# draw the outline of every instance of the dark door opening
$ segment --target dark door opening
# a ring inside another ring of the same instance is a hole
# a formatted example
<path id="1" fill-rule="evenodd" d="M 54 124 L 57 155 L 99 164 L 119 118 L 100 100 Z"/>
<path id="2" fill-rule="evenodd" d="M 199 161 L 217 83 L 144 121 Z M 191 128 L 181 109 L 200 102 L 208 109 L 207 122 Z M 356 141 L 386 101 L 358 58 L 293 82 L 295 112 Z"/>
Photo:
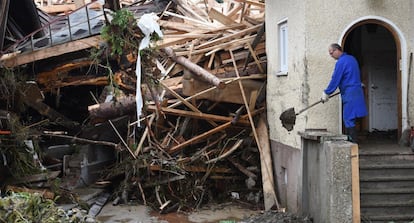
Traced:
<path id="1" fill-rule="evenodd" d="M 359 63 L 361 71 L 361 79 L 364 85 L 364 92 L 366 100 L 366 104 L 369 112 L 368 116 L 358 122 L 357 127 L 362 136 L 361 139 L 368 135 L 373 136 L 378 135 L 382 137 L 386 136 L 393 139 L 397 140 L 401 132 L 400 118 L 401 114 L 399 75 L 398 56 L 397 44 L 392 32 L 385 26 L 377 22 L 363 22 L 350 30 L 343 42 L 344 51 L 356 57 Z"/>

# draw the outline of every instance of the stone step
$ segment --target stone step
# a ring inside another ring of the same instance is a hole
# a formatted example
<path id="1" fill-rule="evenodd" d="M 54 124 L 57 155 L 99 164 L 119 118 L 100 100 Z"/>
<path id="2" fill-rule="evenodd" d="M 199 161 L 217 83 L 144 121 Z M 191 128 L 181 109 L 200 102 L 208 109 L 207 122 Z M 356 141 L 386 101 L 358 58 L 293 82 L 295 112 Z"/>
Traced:
<path id="1" fill-rule="evenodd" d="M 387 207 L 391 208 L 396 207 L 414 207 L 414 200 L 413 200 L 410 202 L 404 202 L 399 200 L 395 201 L 391 201 L 387 200 L 388 201 L 365 201 L 360 204 L 361 208 L 376 208 Z"/>
<path id="2" fill-rule="evenodd" d="M 359 151 L 360 185 L 361 222 L 378 223 L 398 223 L 402 222 L 406 223 L 414 220 L 414 153 L 407 147 L 400 147 L 397 145 L 391 145 L 387 146 L 381 145 L 377 147 L 371 145 L 365 149 L 362 145 Z"/>
<path id="3" fill-rule="evenodd" d="M 375 161 L 368 161 L 362 162 L 361 160 L 359 166 L 360 170 L 376 170 L 380 171 L 386 169 L 413 169 L 414 171 L 414 160 L 409 160 L 406 162 L 399 160 L 399 162 L 387 162 L 387 163 Z"/>
<path id="4" fill-rule="evenodd" d="M 359 155 L 362 156 L 394 156 L 403 155 L 410 156 L 414 156 L 414 154 L 409 147 L 400 147 L 397 149 L 383 149 L 377 150 L 375 149 L 365 150 L 362 148 L 359 149 Z"/>
<path id="5" fill-rule="evenodd" d="M 363 191 L 369 189 L 374 190 L 381 189 L 398 188 L 405 189 L 409 189 L 414 188 L 414 181 L 392 181 L 382 182 L 370 181 L 360 182 L 360 190 Z"/>
<path id="6" fill-rule="evenodd" d="M 388 215 L 385 215 L 379 214 L 371 216 L 361 215 L 361 222 L 378 223 L 391 223 L 389 222 L 396 223 L 406 223 L 410 222 L 414 219 L 412 214 L 399 214 L 397 211 L 396 213 Z"/>
<path id="7" fill-rule="evenodd" d="M 373 204 L 373 203 L 377 204 L 381 204 L 385 206 L 388 204 L 397 203 L 401 204 L 401 206 L 410 206 L 414 204 L 414 194 L 404 193 L 389 193 L 385 194 L 373 193 L 361 193 L 360 196 L 361 208 L 363 203 L 364 204 Z"/>
<path id="8" fill-rule="evenodd" d="M 370 156 L 359 155 L 359 163 L 360 165 L 377 164 L 399 164 L 403 163 L 405 164 L 409 164 L 414 162 L 414 155 L 409 154 L 411 155 L 397 154 L 399 155 L 383 155 L 385 156 L 379 155 L 368 155 Z"/>
<path id="9" fill-rule="evenodd" d="M 384 194 L 382 195 L 389 194 L 413 194 L 414 197 L 414 188 L 402 188 L 396 187 L 394 188 L 361 188 L 361 194 Z"/>
<path id="10" fill-rule="evenodd" d="M 414 219 L 414 208 L 413 206 L 405 207 L 396 206 L 390 207 L 391 206 L 388 206 L 384 207 L 361 207 L 361 214 L 370 218 L 375 218 L 379 216 L 381 216 L 381 218 L 377 218 L 376 220 L 384 219 L 394 220 L 397 215 L 400 216 L 399 220 L 408 220 L 410 221 Z"/>
<path id="11" fill-rule="evenodd" d="M 381 182 L 400 181 L 414 181 L 414 176 L 412 175 L 408 176 L 404 175 L 400 175 L 382 176 L 376 176 L 364 175 L 360 174 L 360 182 Z"/>
<path id="12" fill-rule="evenodd" d="M 360 169 L 359 176 L 360 174 L 360 178 L 363 182 L 364 179 L 381 178 L 387 179 L 388 178 L 392 178 L 390 179 L 394 181 L 399 179 L 397 177 L 404 178 L 403 180 L 408 181 L 406 180 L 413 179 L 414 181 L 414 169 L 406 169 L 402 168 L 386 169 L 385 168 L 380 170 L 376 169 Z M 386 181 L 388 180 L 383 180 Z"/>

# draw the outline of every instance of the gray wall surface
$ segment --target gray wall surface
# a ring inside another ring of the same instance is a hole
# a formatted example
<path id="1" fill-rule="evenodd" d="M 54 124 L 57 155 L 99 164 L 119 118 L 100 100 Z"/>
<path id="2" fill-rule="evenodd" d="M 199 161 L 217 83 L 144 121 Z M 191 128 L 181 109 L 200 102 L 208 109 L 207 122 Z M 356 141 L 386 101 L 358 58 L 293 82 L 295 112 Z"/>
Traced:
<path id="1" fill-rule="evenodd" d="M 302 213 L 313 218 L 314 222 L 324 223 L 337 222 L 335 223 L 348 222 L 352 222 L 352 177 L 351 154 L 352 143 L 345 141 L 345 136 L 337 136 L 324 132 L 305 132 L 301 134 L 303 142 L 303 188 L 302 195 L 303 201 Z"/>
<path id="2" fill-rule="evenodd" d="M 346 141 L 346 136 L 342 135 L 338 135 L 324 131 L 307 131 L 299 133 L 301 137 L 303 150 L 294 149 L 280 143 L 272 142 L 272 153 L 273 157 L 278 196 L 283 207 L 286 207 L 288 211 L 307 215 L 312 218 L 314 222 L 322 223 L 327 222 L 352 222 L 353 211 L 352 202 L 352 180 L 351 149 L 354 144 Z"/>

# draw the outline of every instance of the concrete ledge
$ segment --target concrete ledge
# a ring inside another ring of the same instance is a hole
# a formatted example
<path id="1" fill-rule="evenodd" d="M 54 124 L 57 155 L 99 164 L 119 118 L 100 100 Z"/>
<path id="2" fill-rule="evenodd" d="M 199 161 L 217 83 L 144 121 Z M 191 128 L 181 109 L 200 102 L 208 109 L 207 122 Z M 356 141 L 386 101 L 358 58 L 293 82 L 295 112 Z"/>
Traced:
<path id="1" fill-rule="evenodd" d="M 329 132 L 325 129 L 307 129 L 304 131 L 299 131 L 298 134 L 304 139 L 309 140 L 313 140 L 321 142 L 330 141 L 345 141 L 347 140 L 347 136 L 345 135 L 340 135 Z"/>

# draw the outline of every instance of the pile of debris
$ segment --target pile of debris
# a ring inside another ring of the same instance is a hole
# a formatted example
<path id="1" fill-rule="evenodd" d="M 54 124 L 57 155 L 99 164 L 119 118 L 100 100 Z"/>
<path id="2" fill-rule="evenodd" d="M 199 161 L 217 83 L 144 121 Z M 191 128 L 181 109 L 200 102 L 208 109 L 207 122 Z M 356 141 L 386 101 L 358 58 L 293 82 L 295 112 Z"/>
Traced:
<path id="1" fill-rule="evenodd" d="M 189 1 L 177 0 L 173 1 L 142 1 L 106 15 L 105 27 L 101 31 L 102 42 L 95 50 L 79 52 L 58 58 L 49 58 L 33 62 L 35 81 L 23 83 L 24 90 L 19 92 L 19 99 L 26 109 L 13 111 L 20 116 L 23 127 L 9 132 L 8 140 L 24 130 L 30 130 L 26 137 L 35 145 L 32 154 L 39 153 L 40 165 L 50 171 L 34 178 L 28 176 L 11 182 L 16 185 L 22 182 L 33 187 L 50 187 L 50 179 L 62 177 L 61 188 L 70 189 L 87 185 L 112 186 L 115 203 L 137 201 L 153 207 L 163 213 L 180 210 L 191 210 L 211 201 L 232 198 L 256 208 L 279 208 L 273 184 L 272 166 L 265 115 L 266 61 L 264 26 L 264 3 L 251 0 L 224 1 L 202 1 L 196 4 Z M 6 110 L 10 113 L 17 103 L 13 102 Z M 11 95 L 0 100 L 11 100 Z M 1 86 L 2 92 L 10 87 Z"/>

